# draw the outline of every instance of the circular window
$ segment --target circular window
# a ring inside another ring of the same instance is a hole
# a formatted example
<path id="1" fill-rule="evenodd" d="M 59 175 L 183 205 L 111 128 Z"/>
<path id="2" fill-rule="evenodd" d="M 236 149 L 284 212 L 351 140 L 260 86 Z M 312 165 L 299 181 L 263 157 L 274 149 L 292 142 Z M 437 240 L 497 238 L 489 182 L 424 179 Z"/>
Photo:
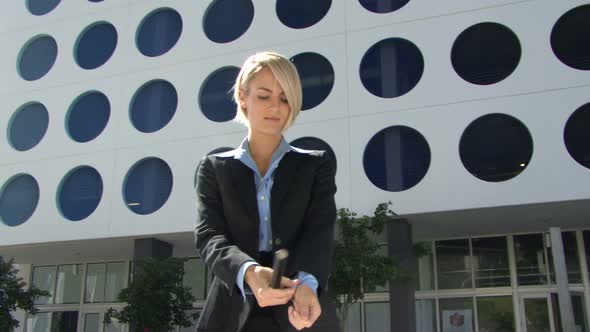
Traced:
<path id="1" fill-rule="evenodd" d="M 88 166 L 81 166 L 71 171 L 64 177 L 58 191 L 58 206 L 63 216 L 67 219 L 73 221 L 79 221 L 86 218 L 94 212 L 98 205 L 101 199 L 103 191 L 103 184 L 102 179 L 98 171 L 92 167 Z"/>
<path id="2" fill-rule="evenodd" d="M 34 15 L 39 16 L 44 15 L 50 12 L 57 7 L 57 6 L 60 2 L 60 0 L 27 0 L 26 4 L 29 11 Z"/>
<path id="3" fill-rule="evenodd" d="M 38 183 L 31 175 L 25 174 L 21 174 L 13 177 L 7 182 L 0 192 L 0 220 L 5 224 L 9 226 L 17 226 L 22 224 L 30 218 L 34 212 L 38 204 L 40 195 Z"/>
<path id="4" fill-rule="evenodd" d="M 482 180 L 490 182 L 497 182 L 509 180 L 520 174 L 528 165 L 531 159 L 533 151 L 533 143 L 531 135 L 525 125 L 517 119 L 509 115 L 496 113 L 482 116 L 471 123 L 462 134 L 459 147 L 460 158 L 465 168 L 474 176 Z"/>
<path id="5" fill-rule="evenodd" d="M 552 30 L 551 37 L 551 44 L 553 51 L 559 60 L 571 68 L 582 70 L 590 70 L 590 4 L 586 4 L 575 8 L 567 12 L 559 18 Z"/>
<path id="6" fill-rule="evenodd" d="M 276 12 L 279 19 L 283 24 L 291 28 L 297 29 L 301 29 L 309 27 L 319 22 L 328 12 L 331 6 L 332 0 L 300 0 L 296 1 L 286 0 L 277 0 L 276 5 Z"/>
<path id="7" fill-rule="evenodd" d="M 161 129 L 169 123 L 175 113 L 178 102 L 178 98 L 176 90 L 172 84 L 164 80 L 153 80 L 140 87 L 133 98 L 131 105 L 130 114 L 131 120 L 135 128 L 140 131 L 146 133 L 151 133 Z"/>
<path id="8" fill-rule="evenodd" d="M 39 79 L 48 73 L 55 63 L 58 49 L 55 39 L 47 35 L 43 35 L 34 37 L 25 44 L 22 49 L 18 58 L 18 68 L 20 76 L 27 81 L 33 81 Z"/>
<path id="9" fill-rule="evenodd" d="M 76 99 L 70 108 L 66 118 L 66 127 L 69 135 L 74 141 L 82 143 L 91 141 L 99 135 L 103 131 L 107 124 L 110 116 L 110 104 L 108 99 L 103 93 L 96 91 L 91 91 L 83 94 Z"/>
<path id="10" fill-rule="evenodd" d="M 407 4 L 410 0 L 359 0 L 359 3 L 366 9 L 372 12 L 377 13 L 388 13 L 393 12 L 401 8 Z"/>
<path id="11" fill-rule="evenodd" d="M 410 41 L 400 38 L 390 38 L 378 42 L 371 47 L 365 54 L 361 62 L 360 69 L 360 78 L 365 88 L 370 92 L 376 96 L 386 98 L 393 98 L 401 96 L 413 89 L 418 83 L 423 73 L 424 67 L 424 59 L 419 49 Z"/>
<path id="12" fill-rule="evenodd" d="M 34 102 L 23 105 L 16 111 L 9 123 L 8 133 L 9 141 L 13 148 L 19 151 L 25 151 L 33 148 L 42 140 L 48 128 L 49 122 L 49 115 L 45 106 L 38 102 Z"/>
<path id="13" fill-rule="evenodd" d="M 116 47 L 118 38 L 116 29 L 112 24 L 105 22 L 101 22 L 90 25 L 82 32 L 78 38 L 75 49 L 75 59 L 79 66 L 84 69 L 94 69 L 103 65 L 112 55 Z"/>
<path id="14" fill-rule="evenodd" d="M 290 146 L 291 145 L 298 148 L 308 150 L 319 150 L 326 151 L 332 162 L 332 165 L 336 170 L 337 166 L 337 161 L 336 156 L 332 148 L 324 141 L 318 138 L 314 137 L 301 137 L 291 142 Z"/>
<path id="15" fill-rule="evenodd" d="M 316 107 L 324 101 L 330 93 L 334 84 L 334 71 L 332 65 L 326 58 L 319 54 L 309 52 L 296 55 L 291 59 L 296 67 L 300 77 L 303 91 L 302 111 Z"/>
<path id="16" fill-rule="evenodd" d="M 126 175 L 126 179 L 124 183 L 124 200 L 129 209 L 138 214 L 143 215 L 151 214 L 161 208 L 169 198 L 173 184 L 172 172 L 169 166 L 162 159 L 151 157 L 143 160 L 135 164 Z"/>
<path id="17" fill-rule="evenodd" d="M 203 29 L 207 38 L 216 43 L 227 43 L 235 40 L 244 34 L 251 25 L 254 15 L 254 7 L 251 0 L 214 0 L 207 9 L 204 16 L 203 25 Z"/>
<path id="18" fill-rule="evenodd" d="M 233 99 L 233 95 L 230 93 L 241 68 L 231 66 L 222 68 L 217 70 L 208 76 L 202 86 L 199 95 L 199 107 L 207 119 L 217 122 L 224 122 L 232 120 L 236 116 L 237 106 Z"/>
<path id="19" fill-rule="evenodd" d="M 452 66 L 459 76 L 468 82 L 479 85 L 487 85 L 496 83 L 501 81 L 508 77 L 516 68 L 519 63 L 521 55 L 521 50 L 520 43 L 516 35 L 510 29 L 503 25 L 496 23 L 486 22 L 474 25 L 466 29 L 458 36 L 453 45 L 451 52 L 451 56 Z"/>
<path id="20" fill-rule="evenodd" d="M 364 151 L 363 160 L 363 165 L 365 173 L 370 181 L 380 189 L 392 192 L 397 192 L 406 190 L 411 188 L 420 182 L 428 171 L 431 159 L 430 148 L 425 138 L 417 131 L 412 128 L 404 126 L 391 126 L 380 131 L 371 138 Z"/>
<path id="21" fill-rule="evenodd" d="M 569 118 L 566 124 L 564 132 L 564 140 L 567 150 L 574 160 L 586 168 L 590 168 L 590 143 L 590 103 L 587 103 L 576 110 Z"/>
<path id="22" fill-rule="evenodd" d="M 139 26 L 136 38 L 136 43 L 139 50 L 144 56 L 154 57 L 162 55 L 172 49 L 179 39 L 181 34 L 183 25 L 181 16 L 178 12 L 170 8 L 162 8 L 153 11 L 146 16 L 142 21 Z"/>

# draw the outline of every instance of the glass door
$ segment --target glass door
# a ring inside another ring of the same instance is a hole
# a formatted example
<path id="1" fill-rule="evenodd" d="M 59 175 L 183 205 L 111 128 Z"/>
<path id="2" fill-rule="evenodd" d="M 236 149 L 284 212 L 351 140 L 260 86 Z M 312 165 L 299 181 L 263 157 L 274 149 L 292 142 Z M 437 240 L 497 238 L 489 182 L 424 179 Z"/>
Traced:
<path id="1" fill-rule="evenodd" d="M 528 294 L 520 296 L 519 306 L 520 306 L 519 310 L 521 319 L 521 331 L 526 332 L 559 332 L 555 330 L 554 314 L 551 297 L 547 294 Z"/>

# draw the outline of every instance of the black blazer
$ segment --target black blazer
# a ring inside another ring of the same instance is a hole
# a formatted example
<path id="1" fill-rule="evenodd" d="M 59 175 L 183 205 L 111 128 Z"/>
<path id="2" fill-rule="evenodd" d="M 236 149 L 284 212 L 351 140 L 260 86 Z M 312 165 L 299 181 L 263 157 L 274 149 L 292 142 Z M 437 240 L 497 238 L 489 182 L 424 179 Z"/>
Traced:
<path id="1" fill-rule="evenodd" d="M 214 276 L 213 281 L 198 323 L 197 331 L 236 332 L 243 326 L 255 301 L 254 296 L 248 296 L 245 302 L 235 282 L 239 269 L 248 260 L 258 260 L 259 230 L 259 220 L 253 171 L 231 155 L 206 155 L 197 171 L 197 224 L 195 228 L 196 247 Z M 289 250 L 290 254 L 285 274 L 292 277 L 300 270 L 316 276 L 319 284 L 318 291 L 322 305 L 322 314 L 313 327 L 322 331 L 333 331 L 338 329 L 333 305 L 324 305 L 326 298 L 322 294 L 325 289 L 330 267 L 336 210 L 334 196 L 336 191 L 335 178 L 335 167 L 326 152 L 320 151 L 305 153 L 290 151 L 285 154 L 275 171 L 271 197 L 271 220 L 273 232 L 273 251 L 284 248 Z M 284 331 L 294 330 L 288 320 L 287 305 L 273 307 L 274 315 Z M 320 327 L 330 325 L 329 330 Z"/>

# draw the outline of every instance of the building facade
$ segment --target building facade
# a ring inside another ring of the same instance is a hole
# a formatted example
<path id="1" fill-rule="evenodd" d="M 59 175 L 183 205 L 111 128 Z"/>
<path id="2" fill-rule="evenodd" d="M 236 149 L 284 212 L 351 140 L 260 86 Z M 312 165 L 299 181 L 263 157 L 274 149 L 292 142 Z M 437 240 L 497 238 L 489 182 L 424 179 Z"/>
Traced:
<path id="1" fill-rule="evenodd" d="M 155 252 L 163 245 L 175 256 L 188 258 L 185 280 L 197 298 L 195 312 L 202 306 L 211 277 L 195 250 L 192 230 L 196 219 L 194 183 L 196 167 L 204 154 L 239 145 L 247 130 L 232 120 L 236 111 L 228 92 L 243 60 L 256 51 L 273 50 L 290 57 L 299 70 L 304 88 L 304 109 L 285 139 L 299 147 L 328 150 L 337 166 L 337 206 L 369 215 L 379 203 L 391 201 L 393 210 L 411 226 L 412 242 L 425 242 L 431 251 L 419 259 L 415 294 L 416 330 L 425 332 L 476 331 L 566 331 L 564 324 L 584 332 L 589 330 L 590 299 L 590 2 L 579 0 L 466 0 L 444 1 L 406 0 L 209 0 L 15 0 L 4 3 L 0 15 L 0 93 L 2 97 L 0 153 L 0 256 L 15 258 L 22 277 L 53 295 L 39 300 L 40 314 L 29 317 L 19 312 L 20 331 L 127 331 L 127 326 L 102 324 L 105 309 L 123 306 L 116 301 L 117 292 L 128 284 L 130 264 L 139 254 L 138 243 L 147 240 Z M 388 289 L 367 292 L 365 300 L 352 307 L 344 331 L 386 331 L 391 323 Z"/>

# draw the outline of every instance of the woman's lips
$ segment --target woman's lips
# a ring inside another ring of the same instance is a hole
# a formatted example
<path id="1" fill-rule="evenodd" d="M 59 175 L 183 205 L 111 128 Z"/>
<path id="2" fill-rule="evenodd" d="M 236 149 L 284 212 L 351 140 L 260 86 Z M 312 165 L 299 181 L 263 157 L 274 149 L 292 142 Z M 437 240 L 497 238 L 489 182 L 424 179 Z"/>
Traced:
<path id="1" fill-rule="evenodd" d="M 280 122 L 280 118 L 270 117 L 265 117 L 264 119 L 266 120 L 278 122 L 279 120 Z"/>

